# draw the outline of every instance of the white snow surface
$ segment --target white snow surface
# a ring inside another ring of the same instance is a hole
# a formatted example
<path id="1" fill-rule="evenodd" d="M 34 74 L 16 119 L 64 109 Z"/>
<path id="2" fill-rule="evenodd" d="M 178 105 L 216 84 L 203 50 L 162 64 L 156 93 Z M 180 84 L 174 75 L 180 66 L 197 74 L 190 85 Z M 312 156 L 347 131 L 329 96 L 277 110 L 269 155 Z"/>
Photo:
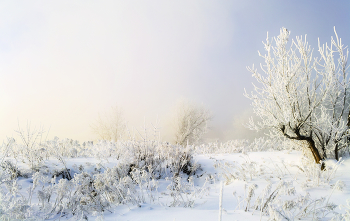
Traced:
<path id="1" fill-rule="evenodd" d="M 239 153 L 233 154 L 197 155 L 195 158 L 203 170 L 199 174 L 212 174 L 216 176 L 215 183 L 210 185 L 211 190 L 208 196 L 203 197 L 200 203 L 196 204 L 193 208 L 182 208 L 145 204 L 138 208 L 134 206 L 129 209 L 128 207 L 118 207 L 114 214 L 105 214 L 105 220 L 142 221 L 203 221 L 211 221 L 219 219 L 219 201 L 220 181 L 224 179 L 219 175 L 220 171 L 213 166 L 216 160 L 222 160 L 226 162 L 244 162 L 246 155 Z M 231 184 L 224 185 L 223 202 L 224 211 L 222 217 L 222 221 L 235 220 L 240 220 L 244 221 L 251 220 L 268 220 L 267 216 L 260 217 L 260 212 L 251 209 L 246 213 L 243 208 L 239 208 L 236 200 L 232 193 L 236 191 L 238 195 L 244 196 L 244 181 L 233 181 Z M 281 163 L 283 161 L 287 164 L 300 164 L 302 159 L 301 152 L 297 151 L 290 152 L 284 151 L 279 152 L 253 152 L 247 154 L 251 160 L 265 165 L 273 171 L 278 169 L 275 167 L 281 167 L 282 173 L 288 173 L 285 168 L 282 168 Z M 335 184 L 339 179 L 347 185 L 343 191 L 334 191 L 329 200 L 339 205 L 346 205 L 346 200 L 350 198 L 350 171 L 350 158 L 344 160 L 337 170 L 334 178 L 329 184 Z M 297 192 L 304 195 L 309 192 L 314 198 L 329 197 L 333 189 L 328 185 L 303 189 L 297 184 L 302 182 L 306 179 L 301 173 L 301 171 L 295 168 L 288 168 L 292 176 L 288 175 L 288 180 L 292 180 L 297 188 Z M 279 176 L 271 175 L 279 173 L 271 172 L 268 168 L 265 174 L 254 179 L 247 183 L 256 183 L 258 186 L 258 191 L 263 189 L 267 184 L 266 178 L 270 178 L 274 184 L 280 181 Z M 337 162 L 333 160 L 326 161 L 333 166 Z M 337 208 L 337 212 L 344 213 L 344 211 Z M 324 218 L 324 220 L 330 220 L 332 216 Z M 312 218 L 305 218 L 301 220 L 312 220 Z"/>
<path id="2" fill-rule="evenodd" d="M 237 220 L 269 220 L 269 216 L 261 213 L 259 209 L 252 208 L 255 200 L 271 182 L 273 191 L 283 181 L 294 187 L 296 194 L 282 198 L 286 199 L 294 199 L 299 195 L 306 196 L 309 192 L 311 199 L 326 197 L 324 201 L 338 205 L 334 211 L 341 214 L 349 212 L 350 208 L 345 206 L 350 196 L 350 158 L 344 159 L 339 163 L 334 160 L 327 160 L 326 164 L 329 169 L 323 173 L 318 170 L 306 172 L 306 166 L 303 167 L 302 153 L 298 151 L 279 151 L 277 152 L 258 152 L 227 154 L 211 154 L 195 155 L 194 160 L 201 165 L 194 176 L 194 186 L 205 193 L 200 197 L 194 197 L 195 202 L 192 208 L 176 207 L 170 207 L 171 196 L 161 193 L 166 192 L 168 183 L 165 179 L 158 180 L 159 186 L 155 201 L 151 202 L 147 197 L 144 203 L 137 205 L 118 205 L 96 217 L 94 213 L 88 215 L 88 220 L 152 221 L 208 221 L 219 220 L 219 202 L 220 182 L 224 181 L 223 198 L 223 210 L 222 221 Z M 80 165 L 84 166 L 86 171 L 92 171 L 99 165 L 105 168 L 112 167 L 118 164 L 118 160 L 111 158 L 103 161 L 92 158 L 66 158 L 67 168 L 75 168 Z M 238 171 L 239 179 L 225 179 L 222 169 L 214 164 L 226 162 L 234 166 L 228 172 Z M 25 195 L 32 185 L 33 179 L 20 177 L 18 181 L 21 187 L 21 192 Z M 50 169 L 59 168 L 61 164 L 58 160 L 51 158 L 45 161 L 45 165 Z M 255 192 L 246 211 L 248 190 L 253 183 L 257 185 Z M 76 218 L 62 217 L 50 218 L 50 220 L 75 220 Z M 300 220 L 313 220 L 317 215 L 312 213 Z M 335 213 L 330 213 L 321 218 L 321 220 L 331 220 Z M 337 188 L 339 180 L 345 184 L 345 188 Z M 18 168 L 26 168 L 25 164 L 18 163 Z M 188 175 L 182 174 L 185 183 Z M 32 202 L 37 204 L 38 200 L 33 198 Z M 207 192 L 203 186 L 210 188 Z M 252 170 L 241 169 L 245 167 Z M 320 206 L 315 204 L 314 208 Z"/>

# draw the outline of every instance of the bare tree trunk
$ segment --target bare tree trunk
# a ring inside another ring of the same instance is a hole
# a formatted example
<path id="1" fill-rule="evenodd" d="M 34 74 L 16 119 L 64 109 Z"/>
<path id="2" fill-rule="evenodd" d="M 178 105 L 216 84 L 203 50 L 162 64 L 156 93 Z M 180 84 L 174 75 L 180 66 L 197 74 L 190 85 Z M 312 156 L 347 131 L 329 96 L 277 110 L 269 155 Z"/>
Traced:
<path id="1" fill-rule="evenodd" d="M 335 158 L 338 162 L 339 160 L 339 148 L 337 144 L 335 147 L 334 154 L 335 154 Z"/>
<path id="2" fill-rule="evenodd" d="M 315 162 L 319 164 L 321 163 L 322 159 L 318 150 L 313 139 L 311 138 L 307 138 L 306 140 L 308 144 L 308 147 L 312 153 L 314 158 Z M 325 166 L 323 162 L 322 162 L 321 166 L 321 170 L 324 170 L 325 168 Z"/>
<path id="3" fill-rule="evenodd" d="M 315 142 L 312 138 L 312 136 L 305 136 L 300 134 L 300 128 L 293 128 L 293 132 L 294 132 L 296 136 L 291 136 L 286 132 L 286 128 L 284 125 L 281 127 L 281 131 L 285 137 L 286 137 L 293 140 L 306 141 L 311 152 L 314 158 L 315 162 L 322 165 L 321 166 L 322 171 L 325 167 L 324 163 L 321 164 L 321 161 L 323 160 L 323 159 L 320 154 L 319 151 L 316 146 Z"/>
<path id="4" fill-rule="evenodd" d="M 336 145 L 334 152 L 336 160 L 339 161 L 339 147 L 340 146 Z M 349 110 L 347 122 L 348 130 L 349 131 L 350 127 L 350 110 Z M 349 145 L 350 141 L 350 137 L 345 138 L 347 139 L 347 142 Z M 346 133 L 350 133 L 348 132 L 346 132 Z"/>

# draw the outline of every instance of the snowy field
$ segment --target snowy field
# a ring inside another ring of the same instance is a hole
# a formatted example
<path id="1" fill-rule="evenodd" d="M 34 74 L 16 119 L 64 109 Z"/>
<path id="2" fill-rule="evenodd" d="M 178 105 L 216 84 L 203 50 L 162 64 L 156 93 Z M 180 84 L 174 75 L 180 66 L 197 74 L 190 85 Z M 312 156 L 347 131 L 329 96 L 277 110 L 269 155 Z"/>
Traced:
<path id="1" fill-rule="evenodd" d="M 350 198 L 350 193 L 348 188 L 350 184 L 350 176 L 349 172 L 350 164 L 349 158 L 340 165 L 335 174 L 329 174 L 314 181 L 310 179 L 314 177 L 313 171 L 304 172 L 297 167 L 297 164 L 304 169 L 301 157 L 301 153 L 296 151 L 290 153 L 284 152 L 262 152 L 248 153 L 247 155 L 239 154 L 230 154 L 198 155 L 195 158 L 202 167 L 203 171 L 199 172 L 200 175 L 215 176 L 215 181 L 209 185 L 210 191 L 203 197 L 196 202 L 193 208 L 178 208 L 155 205 L 147 203 L 141 205 L 141 208 L 133 207 L 121 207 L 115 210 L 115 214 L 105 214 L 105 220 L 152 220 L 157 221 L 170 220 L 186 220 L 191 221 L 196 220 L 207 221 L 218 220 L 219 212 L 219 203 L 220 181 L 226 181 L 223 190 L 223 209 L 222 220 L 268 220 L 269 216 L 264 216 L 260 217 L 261 212 L 253 208 L 257 199 L 271 182 L 272 185 L 272 191 L 276 191 L 278 185 L 284 182 L 295 188 L 295 193 L 288 197 L 284 192 L 282 200 L 291 199 L 296 199 L 301 196 L 306 196 L 310 193 L 310 202 L 303 206 L 303 210 L 308 204 L 311 209 L 321 209 L 315 213 L 322 213 L 321 210 L 327 203 L 334 203 L 338 205 L 346 205 L 346 200 Z M 236 164 L 237 168 L 231 171 L 240 171 L 240 166 L 247 163 L 246 159 L 249 160 L 252 171 L 252 178 L 247 170 L 241 170 L 247 172 L 246 176 L 246 181 L 242 180 L 228 180 L 219 175 L 224 171 L 214 165 L 219 163 L 225 163 Z M 246 212 L 248 188 L 256 183 L 257 187 L 251 200 L 251 208 Z M 309 213 L 303 220 L 312 220 L 318 216 L 324 215 Z M 337 181 L 342 181 L 347 186 L 341 190 L 334 186 Z M 299 218 L 297 213 L 303 214 L 301 209 L 292 210 L 290 217 L 297 216 L 295 219 Z M 317 203 L 314 205 L 313 201 L 323 197 L 326 201 L 322 203 Z M 337 167 L 336 162 L 332 161 L 328 161 L 329 165 Z M 341 210 L 338 208 L 334 210 L 339 213 L 345 213 L 345 209 Z M 335 215 L 331 213 L 323 220 L 328 220 Z M 197 179 L 198 185 L 202 185 L 201 179 Z M 283 202 L 277 204 L 274 206 L 283 206 Z M 245 185 L 249 186 L 245 191 Z"/>
<path id="2" fill-rule="evenodd" d="M 347 202 L 350 198 L 350 158 L 339 161 L 328 160 L 324 171 L 320 170 L 320 166 L 303 157 L 301 151 L 289 150 L 254 152 L 241 152 L 245 149 L 254 151 L 254 147 L 246 142 L 233 142 L 218 146 L 187 147 L 173 146 L 166 143 L 144 142 L 113 143 L 107 142 L 80 145 L 69 140 L 56 139 L 29 152 L 30 146 L 22 146 L 13 142 L 2 146 L 0 178 L 1 186 L 0 205 L 0 216 L 2 220 L 127 220 L 153 221 L 194 220 L 206 221 L 219 220 L 220 185 L 223 183 L 222 208 L 222 220 L 350 220 L 350 206 Z M 231 152 L 221 154 L 217 152 Z"/>

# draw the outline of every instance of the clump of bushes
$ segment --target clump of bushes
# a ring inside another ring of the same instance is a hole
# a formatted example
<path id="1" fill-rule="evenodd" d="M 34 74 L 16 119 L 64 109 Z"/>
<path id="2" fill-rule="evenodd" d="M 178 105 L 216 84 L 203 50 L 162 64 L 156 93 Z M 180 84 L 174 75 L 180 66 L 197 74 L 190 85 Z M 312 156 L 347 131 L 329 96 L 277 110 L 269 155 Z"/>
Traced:
<path id="1" fill-rule="evenodd" d="M 56 137 L 52 140 L 40 143 L 33 142 L 29 145 L 20 144 L 13 140 L 10 151 L 4 151 L 9 149 L 7 144 L 2 146 L 3 156 L 0 166 L 0 218 L 15 220 L 31 219 L 36 220 L 63 217 L 73 217 L 84 219 L 91 215 L 98 216 L 118 205 L 139 205 L 146 202 L 153 203 L 160 203 L 158 190 L 160 178 L 162 183 L 167 182 L 168 188 L 162 193 L 172 199 L 168 206 L 178 206 L 193 207 L 196 198 L 203 195 L 208 187 L 199 188 L 194 186 L 192 178 L 199 166 L 193 160 L 193 147 L 185 147 L 164 142 L 146 141 L 100 141 L 95 144 L 91 142 L 80 144 L 76 141 L 66 139 L 62 140 Z M 85 157 L 98 159 L 99 163 L 95 165 L 89 163 L 90 167 L 85 169 L 83 165 L 70 167 L 66 162 L 69 158 L 80 158 Z M 23 191 L 17 181 L 19 177 L 24 177 L 24 173 L 33 184 Z M 111 160 L 117 163 L 112 167 L 104 167 L 103 163 Z M 55 166 L 62 165 L 57 169 L 45 164 L 53 160 L 57 162 Z M 20 170 L 17 166 L 17 161 L 23 166 Z M 35 154 L 25 154 L 30 150 Z M 25 164 L 27 169 L 23 168 Z"/>

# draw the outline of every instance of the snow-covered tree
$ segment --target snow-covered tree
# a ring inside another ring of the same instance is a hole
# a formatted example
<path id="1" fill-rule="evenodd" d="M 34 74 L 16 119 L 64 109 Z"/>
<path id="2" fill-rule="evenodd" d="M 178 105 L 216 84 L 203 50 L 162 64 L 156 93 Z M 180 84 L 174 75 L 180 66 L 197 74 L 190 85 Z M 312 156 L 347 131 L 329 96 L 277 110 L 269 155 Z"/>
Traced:
<path id="1" fill-rule="evenodd" d="M 210 112 L 202 106 L 198 105 L 186 101 L 182 101 L 178 103 L 173 121 L 175 129 L 175 143 L 181 145 L 185 145 L 186 143 L 193 144 L 199 141 L 207 131 L 207 125 L 209 121 L 212 117 Z"/>
<path id="2" fill-rule="evenodd" d="M 98 118 L 95 123 L 91 125 L 93 132 L 97 135 L 99 139 L 104 140 L 112 140 L 116 141 L 120 139 L 125 135 L 126 129 L 126 122 L 121 108 L 117 106 L 113 106 L 110 111 L 101 116 L 100 113 Z"/>
<path id="3" fill-rule="evenodd" d="M 281 28 L 279 36 L 270 40 L 268 36 L 264 43 L 266 54 L 258 54 L 265 59 L 265 65 L 260 65 L 262 72 L 261 74 L 254 66 L 248 69 L 253 75 L 258 83 L 251 94 L 245 93 L 252 101 L 254 112 L 261 118 L 260 122 L 255 123 L 251 120 L 249 125 L 251 129 L 259 130 L 263 128 L 269 128 L 272 136 L 283 136 L 290 139 L 301 141 L 312 152 L 315 162 L 319 163 L 331 155 L 338 159 L 340 150 L 344 151 L 348 147 L 349 123 L 349 71 L 347 62 L 348 56 L 348 51 L 335 31 L 336 38 L 331 37 L 331 43 L 323 45 L 318 44 L 319 57 L 313 57 L 313 50 L 304 37 L 299 37 L 289 42 L 290 32 L 285 28 Z"/>

